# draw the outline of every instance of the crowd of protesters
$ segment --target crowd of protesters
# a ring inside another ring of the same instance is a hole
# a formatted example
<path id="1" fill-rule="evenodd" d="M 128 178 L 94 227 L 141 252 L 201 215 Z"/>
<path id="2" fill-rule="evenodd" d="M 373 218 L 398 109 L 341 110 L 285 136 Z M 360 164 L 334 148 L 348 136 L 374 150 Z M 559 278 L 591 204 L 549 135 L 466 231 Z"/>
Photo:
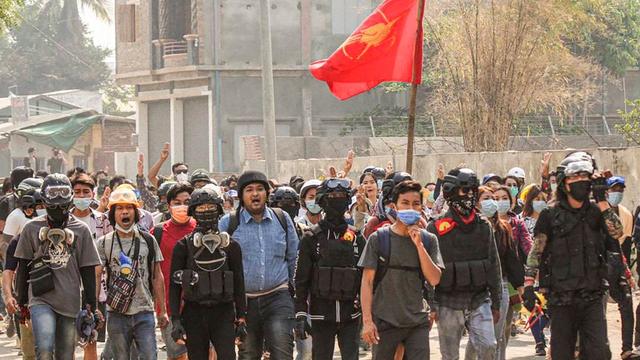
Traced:
<path id="1" fill-rule="evenodd" d="M 621 205 L 626 185 L 623 174 L 613 174 L 586 152 L 571 152 L 551 171 L 549 154 L 544 155 L 540 173 L 529 176 L 518 166 L 503 174 L 479 174 L 463 165 L 447 170 L 441 164 L 435 171 L 435 181 L 421 184 L 409 174 L 386 167 L 370 166 L 354 176 L 352 151 L 340 172 L 331 167 L 328 177 L 308 180 L 294 174 L 286 184 L 270 179 L 257 170 L 215 181 L 205 169 L 190 169 L 187 163 L 172 163 L 170 176 L 159 175 L 170 154 L 166 143 L 157 162 L 145 173 L 143 154 L 139 156 L 135 179 L 102 171 L 90 174 L 78 167 L 60 174 L 67 162 L 58 150 L 47 164 L 51 173 L 33 171 L 35 151 L 5 179 L 0 200 L 0 256 L 3 261 L 1 312 L 5 313 L 7 336 L 17 334 L 23 359 L 71 359 L 82 350 L 85 359 L 156 359 L 160 350 L 170 359 L 333 359 L 337 343 L 341 359 L 356 359 L 371 348 L 374 359 L 430 359 L 429 332 L 438 328 L 439 359 L 459 360 L 462 336 L 468 336 L 464 359 L 507 359 L 515 322 L 523 320 L 537 342 L 530 355 L 559 359 L 612 359 L 604 308 L 610 296 L 619 306 L 622 333 L 621 359 L 640 358 L 640 306 L 633 308 L 632 248 L 640 242 L 640 223 L 630 210 Z M 158 347 L 155 327 L 159 327 L 164 349 Z M 105 342 L 99 355 L 97 342 Z"/>

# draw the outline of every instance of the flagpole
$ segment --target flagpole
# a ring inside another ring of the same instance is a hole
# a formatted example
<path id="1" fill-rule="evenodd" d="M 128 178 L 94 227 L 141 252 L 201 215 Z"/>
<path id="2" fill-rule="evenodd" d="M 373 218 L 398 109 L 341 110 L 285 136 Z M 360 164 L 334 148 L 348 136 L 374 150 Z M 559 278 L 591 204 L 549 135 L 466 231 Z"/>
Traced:
<path id="1" fill-rule="evenodd" d="M 422 58 L 418 55 L 422 52 L 420 51 L 423 44 L 422 31 L 424 11 L 424 6 L 425 0 L 418 0 L 419 4 L 418 9 L 418 14 L 417 18 L 418 26 L 416 32 L 416 38 L 414 48 L 414 54 L 413 69 L 408 116 L 407 141 L 406 164 L 405 172 L 412 173 L 412 169 L 414 152 L 415 128 L 416 106 L 416 102 L 418 85 L 415 81 L 418 73 L 422 71 Z"/>

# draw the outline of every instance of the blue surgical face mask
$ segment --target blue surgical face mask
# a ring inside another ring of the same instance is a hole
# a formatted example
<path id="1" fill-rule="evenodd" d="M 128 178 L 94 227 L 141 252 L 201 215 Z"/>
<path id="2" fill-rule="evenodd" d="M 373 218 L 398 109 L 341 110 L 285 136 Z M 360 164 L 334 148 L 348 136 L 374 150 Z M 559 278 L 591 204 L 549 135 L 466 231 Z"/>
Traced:
<path id="1" fill-rule="evenodd" d="M 616 206 L 617 206 L 622 202 L 623 198 L 623 193 L 621 192 L 609 192 L 607 195 L 607 199 L 610 205 L 615 207 Z"/>
<path id="2" fill-rule="evenodd" d="M 556 183 L 551 183 L 550 186 L 551 190 L 554 192 L 557 190 L 558 184 Z"/>
<path id="3" fill-rule="evenodd" d="M 390 207 L 385 207 L 385 212 L 386 214 L 394 219 L 397 219 L 398 215 L 395 209 L 394 209 Z"/>
<path id="4" fill-rule="evenodd" d="M 81 211 L 87 210 L 90 206 L 92 199 L 90 198 L 74 198 L 73 201 L 74 207 Z"/>
<path id="5" fill-rule="evenodd" d="M 36 212 L 37 216 L 42 216 L 46 214 L 46 209 L 36 209 Z"/>
<path id="6" fill-rule="evenodd" d="M 399 220 L 406 225 L 410 226 L 415 224 L 419 221 L 421 217 L 421 213 L 417 211 L 412 209 L 407 209 L 409 210 L 401 210 L 397 211 L 397 216 L 398 220 Z"/>
<path id="7" fill-rule="evenodd" d="M 310 214 L 315 215 L 319 214 L 322 210 L 320 206 L 314 201 L 316 200 L 308 200 L 304 202 L 307 210 Z"/>
<path id="8" fill-rule="evenodd" d="M 485 199 L 480 202 L 481 208 L 481 212 L 484 216 L 489 217 L 493 217 L 497 211 L 498 209 L 498 202 L 493 199 Z"/>
<path id="9" fill-rule="evenodd" d="M 543 210 L 547 208 L 548 208 L 547 202 L 543 200 L 534 200 L 532 203 L 532 205 L 534 212 L 540 213 Z"/>
<path id="10" fill-rule="evenodd" d="M 511 204 L 510 200 L 498 200 L 497 203 L 497 209 L 500 215 L 504 215 L 505 214 L 510 210 Z"/>

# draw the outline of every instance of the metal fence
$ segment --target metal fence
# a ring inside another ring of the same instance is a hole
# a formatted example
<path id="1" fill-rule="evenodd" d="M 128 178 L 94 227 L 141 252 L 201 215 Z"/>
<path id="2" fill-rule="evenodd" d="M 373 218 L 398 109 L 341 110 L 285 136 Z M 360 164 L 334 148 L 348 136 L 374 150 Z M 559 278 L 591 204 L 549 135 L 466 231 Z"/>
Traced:
<path id="1" fill-rule="evenodd" d="M 616 125 L 625 123 L 618 115 L 606 116 L 597 115 L 593 116 L 570 118 L 564 118 L 548 115 L 524 117 L 513 122 L 511 135 L 519 137 L 548 136 L 577 135 L 603 136 L 621 134 L 616 130 Z M 407 116 L 370 116 L 341 119 L 325 120 L 314 124 L 313 132 L 315 136 L 350 136 L 385 137 L 399 137 L 406 136 L 407 130 Z M 425 117 L 416 117 L 415 132 L 415 137 L 457 137 L 462 136 L 462 128 L 454 122 L 444 123 L 431 116 Z"/>

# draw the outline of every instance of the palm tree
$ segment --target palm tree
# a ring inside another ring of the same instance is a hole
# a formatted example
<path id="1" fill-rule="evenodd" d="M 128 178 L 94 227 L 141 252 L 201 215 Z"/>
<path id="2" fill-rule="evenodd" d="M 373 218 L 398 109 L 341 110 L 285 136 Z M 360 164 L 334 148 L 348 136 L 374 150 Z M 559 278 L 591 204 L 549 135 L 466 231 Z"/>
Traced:
<path id="1" fill-rule="evenodd" d="M 66 42 L 78 42 L 82 41 L 82 35 L 84 32 L 84 26 L 81 20 L 79 12 L 79 5 L 88 8 L 96 15 L 98 19 L 109 22 L 111 21 L 107 8 L 110 0 L 43 0 L 45 1 L 41 14 L 45 16 L 55 16 L 57 19 L 60 40 Z"/>

